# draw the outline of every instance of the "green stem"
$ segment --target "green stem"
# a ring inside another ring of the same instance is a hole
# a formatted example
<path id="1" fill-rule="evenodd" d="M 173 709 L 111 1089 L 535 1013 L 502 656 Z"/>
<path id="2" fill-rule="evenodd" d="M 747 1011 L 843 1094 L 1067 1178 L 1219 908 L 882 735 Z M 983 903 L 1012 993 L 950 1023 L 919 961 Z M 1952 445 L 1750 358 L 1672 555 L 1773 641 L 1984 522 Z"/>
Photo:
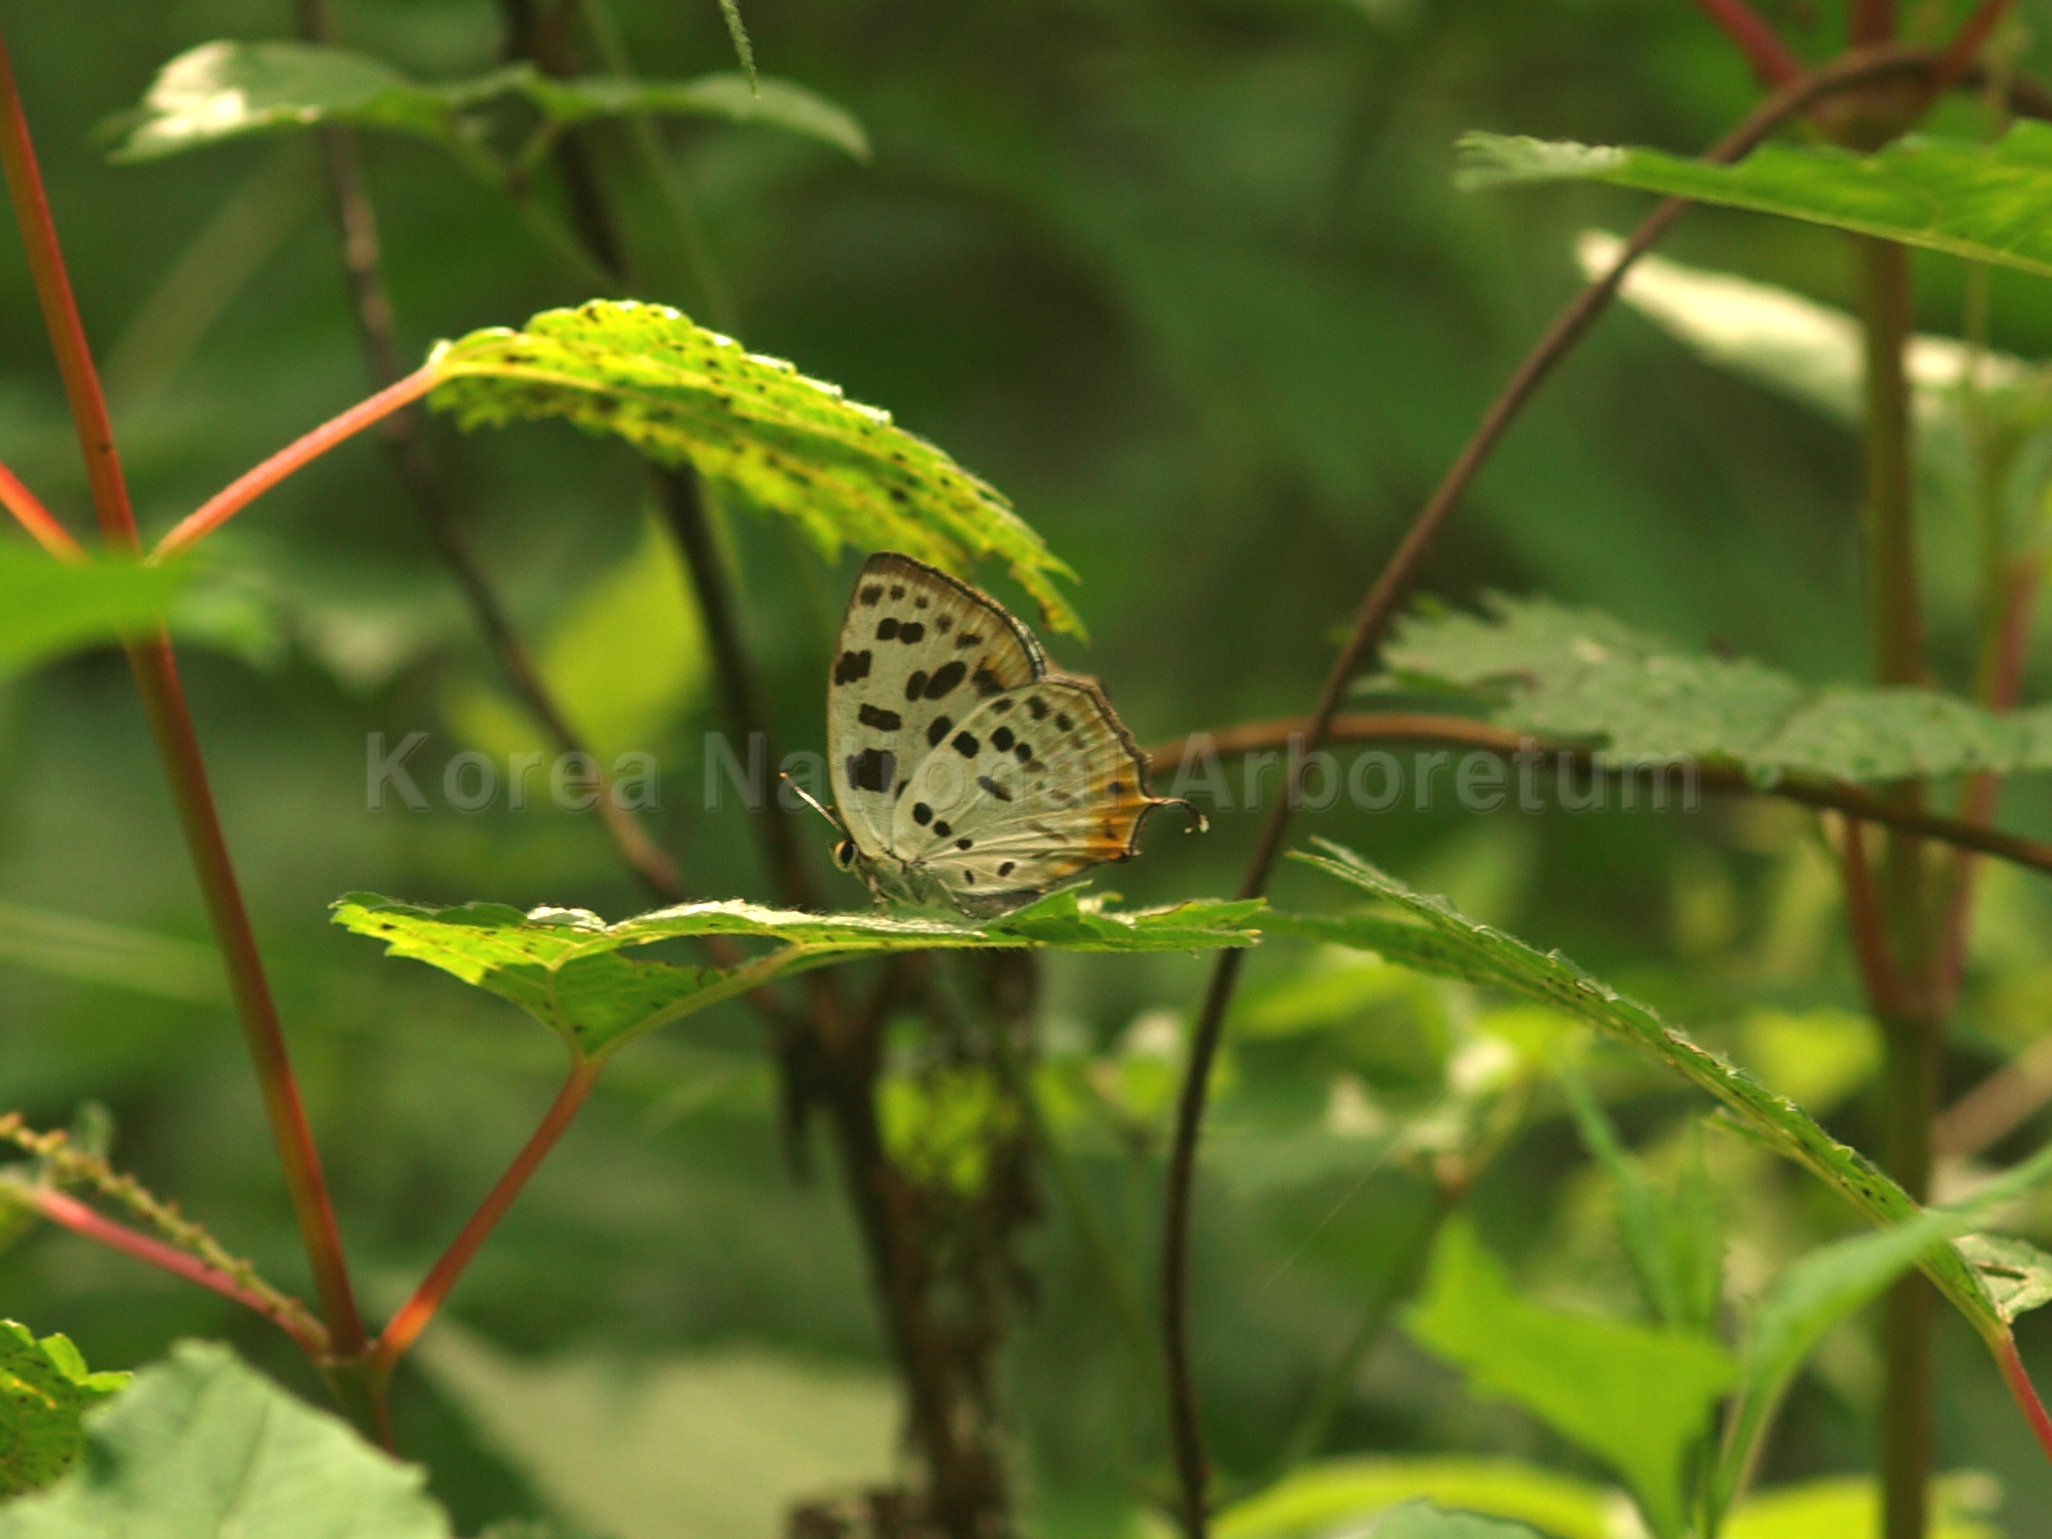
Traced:
<path id="1" fill-rule="evenodd" d="M 330 1199 L 257 946 L 216 810 L 168 636 L 160 627 L 155 635 L 133 641 L 127 649 L 219 946 L 256 1071 L 335 1355 L 347 1359 L 363 1351 L 365 1340 Z M 79 317 L 5 44 L 0 37 L 0 155 L 44 317 L 71 407 L 104 540 L 115 551 L 138 552 L 140 542 L 98 377 Z"/>
<path id="2" fill-rule="evenodd" d="M 1904 354 L 1912 323 L 1908 252 L 1892 243 L 1861 239 L 1858 250 L 1865 335 L 1866 481 L 1865 526 L 1869 605 L 1875 676 L 1882 685 L 1913 685 L 1923 682 L 1924 668 Z M 1883 1081 L 1882 1165 L 1917 1203 L 1927 1201 L 1930 1181 L 1930 1124 L 1936 1109 L 1943 1026 L 1932 987 L 1933 931 L 1920 838 L 1895 829 L 1888 834 L 1878 885 L 1880 916 L 1903 988 L 1895 998 L 1873 1000 L 1888 1044 Z M 1930 1288 L 1920 1275 L 1911 1274 L 1890 1291 L 1884 1313 L 1884 1381 L 1879 1453 L 1886 1539 L 1923 1539 L 1932 1451 L 1933 1326 Z M 1912 809 L 1921 803 L 1922 787 L 1906 782 L 1890 789 L 1890 799 Z"/>

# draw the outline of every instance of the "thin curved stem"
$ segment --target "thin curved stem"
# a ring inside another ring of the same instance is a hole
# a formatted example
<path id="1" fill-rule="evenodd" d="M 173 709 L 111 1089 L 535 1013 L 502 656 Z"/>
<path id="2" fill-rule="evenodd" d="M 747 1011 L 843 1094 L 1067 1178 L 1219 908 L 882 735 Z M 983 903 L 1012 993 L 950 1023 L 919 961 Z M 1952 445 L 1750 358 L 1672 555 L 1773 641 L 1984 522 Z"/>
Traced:
<path id="1" fill-rule="evenodd" d="M 1324 743 L 1349 681 L 1382 635 L 1419 563 L 1479 471 L 1532 396 L 1608 305 L 1630 265 L 1665 233 L 1687 206 L 1683 200 L 1668 200 L 1638 227 L 1609 271 L 1583 288 L 1528 352 L 1369 589 L 1350 634 L 1329 672 L 1289 779 L 1288 793 L 1279 799 L 1264 826 L 1241 887 L 1243 898 L 1262 894 L 1280 854 L 1306 759 Z M 1189 1361 L 1188 1289 L 1191 1207 L 1196 1158 L 1210 1072 L 1245 955 L 1236 948 L 1217 960 L 1193 1034 L 1190 1056 L 1178 1100 L 1165 1199 L 1161 1273 L 1162 1320 L 1171 1441 L 1178 1482 L 1180 1519 L 1188 1539 L 1203 1539 L 1208 1527 L 1206 1496 L 1209 1477 Z M 1824 97 L 1891 74 L 1928 72 L 1936 63 L 1929 52 L 1884 45 L 1855 51 L 1783 87 L 1765 100 L 1704 157 L 1715 163 L 1735 160 Z"/>
<path id="2" fill-rule="evenodd" d="M 149 559 L 155 563 L 192 546 L 275 485 L 351 437 L 371 427 L 429 393 L 443 378 L 437 366 L 430 363 L 347 409 L 246 472 L 179 523 L 158 542 Z"/>
<path id="3" fill-rule="evenodd" d="M 0 503 L 44 550 L 57 559 L 71 564 L 88 560 L 85 550 L 21 481 L 5 465 L 0 465 Z"/>
<path id="4" fill-rule="evenodd" d="M 239 1283 L 234 1277 L 169 1244 L 102 1215 L 88 1205 L 52 1187 L 9 1181 L 0 1184 L 0 1198 L 29 1208 L 48 1221 L 194 1283 L 255 1312 L 282 1328 L 309 1357 L 319 1360 L 330 1354 L 327 1330 L 309 1316 L 299 1317 Z"/>
<path id="5" fill-rule="evenodd" d="M 1804 74 L 1804 66 L 1781 40 L 1770 24 L 1743 0 L 1695 0 L 1696 5 L 1744 54 L 1761 80 L 1771 86 L 1783 86 Z"/>
<path id="6" fill-rule="evenodd" d="M 581 1059 L 576 1063 L 539 1125 L 420 1285 L 390 1320 L 369 1353 L 372 1371 L 382 1378 L 419 1336 L 476 1253 L 577 1114 L 603 1067 L 602 1059 Z"/>

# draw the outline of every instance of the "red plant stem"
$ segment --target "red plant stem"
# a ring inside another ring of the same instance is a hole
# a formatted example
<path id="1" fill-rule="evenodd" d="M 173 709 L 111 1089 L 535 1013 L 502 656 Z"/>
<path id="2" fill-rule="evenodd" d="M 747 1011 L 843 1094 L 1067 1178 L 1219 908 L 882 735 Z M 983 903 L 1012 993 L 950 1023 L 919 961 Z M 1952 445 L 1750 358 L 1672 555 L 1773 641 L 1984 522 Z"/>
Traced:
<path id="1" fill-rule="evenodd" d="M 106 1245 L 208 1289 L 267 1318 L 285 1330 L 310 1357 L 322 1358 L 330 1351 L 326 1333 L 293 1320 L 268 1301 L 242 1286 L 236 1279 L 184 1251 L 102 1215 L 88 1205 L 56 1189 L 25 1184 L 8 1186 L 5 1199 L 33 1208 L 41 1216 L 84 1237 Z"/>
<path id="2" fill-rule="evenodd" d="M 1863 822 L 1847 816 L 1843 824 L 1842 861 L 1848 913 L 1848 924 L 1866 991 L 1879 1010 L 1886 1014 L 1903 1009 L 1906 990 L 1891 954 L 1872 870 L 1866 854 Z"/>
<path id="3" fill-rule="evenodd" d="M 458 1278 L 576 1115 L 604 1065 L 601 1059 L 581 1059 L 576 1063 L 539 1125 L 420 1285 L 393 1316 L 371 1350 L 370 1361 L 375 1374 L 387 1373 L 426 1327 Z"/>
<path id="4" fill-rule="evenodd" d="M 127 648 L 249 1045 L 319 1295 L 333 1352 L 347 1359 L 366 1345 L 329 1197 L 289 1063 L 278 1017 L 223 835 L 167 634 L 160 627 L 152 638 L 131 642 Z M 116 551 L 137 552 L 140 543 L 95 366 L 79 316 L 5 45 L 0 37 L 0 155 L 43 313 L 73 414 L 104 539 Z"/>
<path id="5" fill-rule="evenodd" d="M 1963 24 L 1945 49 L 1929 90 L 1934 96 L 1943 92 L 1964 76 L 1996 27 L 2014 7 L 2014 0 L 1984 0 Z"/>
<path id="6" fill-rule="evenodd" d="M 2052 1421 L 2021 1361 L 2013 1335 L 2006 1334 L 1994 1354 L 2005 1383 L 2048 1459 L 2052 1459 Z"/>
<path id="7" fill-rule="evenodd" d="M 1764 19 L 1744 0 L 1696 0 L 1697 6 L 1746 56 L 1761 80 L 1771 86 L 1782 86 L 1803 75 L 1804 67 Z"/>
<path id="8" fill-rule="evenodd" d="M 87 560 L 85 551 L 33 494 L 6 466 L 0 464 L 0 506 L 4 506 L 45 551 L 59 560 L 75 563 Z"/>
<path id="9" fill-rule="evenodd" d="M 440 373 L 431 363 L 363 400 L 255 466 L 184 519 L 161 539 L 151 554 L 151 561 L 159 561 L 196 543 L 266 491 L 313 460 L 420 398 L 442 381 Z"/>

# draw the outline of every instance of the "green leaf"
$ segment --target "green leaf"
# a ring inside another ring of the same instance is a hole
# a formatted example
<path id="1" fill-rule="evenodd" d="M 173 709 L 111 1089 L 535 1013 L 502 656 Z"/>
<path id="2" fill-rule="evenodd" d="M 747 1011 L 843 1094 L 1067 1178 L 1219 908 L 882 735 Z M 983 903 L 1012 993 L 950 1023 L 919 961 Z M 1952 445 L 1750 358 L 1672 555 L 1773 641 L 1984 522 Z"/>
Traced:
<path id="1" fill-rule="evenodd" d="M 113 1535 L 152 1539 L 215 1539 L 230 1532 L 242 1539 L 449 1539 L 447 1515 L 424 1493 L 425 1471 L 395 1461 L 362 1441 L 346 1424 L 293 1398 L 218 1344 L 185 1341 L 174 1346 L 168 1358 L 137 1373 L 130 1389 L 86 1419 L 87 1458 L 51 1489 L 0 1507 L 0 1539 L 99 1539 Z"/>
<path id="2" fill-rule="evenodd" d="M 17 1322 L 0 1319 L 0 1498 L 49 1486 L 73 1466 L 86 1444 L 80 1421 L 84 1413 L 125 1387 L 130 1376 L 121 1372 L 90 1373 L 72 1341 L 58 1333 L 39 1340 Z"/>
<path id="3" fill-rule="evenodd" d="M 935 949 L 1040 947 L 1099 952 L 1191 951 L 1255 943 L 1261 902 L 1191 902 L 1164 909 L 1112 912 L 1072 888 L 1056 891 L 1009 915 L 986 921 L 876 913 L 821 915 L 769 909 L 737 900 L 679 905 L 610 925 L 588 911 L 545 907 L 526 912 L 488 902 L 445 908 L 415 907 L 373 894 L 353 894 L 334 904 L 334 922 L 387 943 L 387 953 L 424 961 L 520 1006 L 559 1034 L 581 1059 L 615 1051 L 633 1037 L 782 976 L 867 955 Z M 630 958 L 631 948 L 711 933 L 764 940 L 774 949 L 732 970 Z"/>
<path id="4" fill-rule="evenodd" d="M 1475 1390 L 1511 1399 L 1625 1476 L 1656 1535 L 1676 1539 L 1685 1524 L 1682 1482 L 1686 1454 L 1708 1431 L 1710 1410 L 1737 1378 L 1737 1364 L 1710 1337 L 1690 1332 L 1656 1330 L 1634 1323 L 1566 1313 L 1535 1305 L 1514 1292 L 1499 1263 L 1484 1250 L 1465 1216 L 1456 1216 L 1443 1228 L 1421 1299 L 1406 1319 L 1407 1330 L 1423 1345 L 1466 1370 Z"/>
<path id="5" fill-rule="evenodd" d="M 1326 872 L 1383 905 L 1385 911 L 1322 915 L 1265 914 L 1263 934 L 1290 933 L 1369 950 L 1429 974 L 1467 980 L 1555 1007 L 1658 1059 L 1711 1096 L 1764 1145 L 1810 1169 L 1870 1221 L 1891 1225 L 1915 1218 L 1921 1208 L 1864 1156 L 1833 1138 L 1792 1102 L 1771 1093 L 1744 1071 L 1703 1048 L 1650 1009 L 1595 979 L 1557 952 L 1543 953 L 1505 933 L 1466 919 L 1442 899 L 1419 895 L 1341 846 L 1320 840 L 1323 856 L 1293 852 L 1293 858 Z M 1991 1346 L 2007 1339 L 2007 1328 L 1977 1273 L 1949 1246 L 1919 1259 L 1923 1269 Z"/>
<path id="6" fill-rule="evenodd" d="M 1744 1479 L 1771 1414 L 1798 1368 L 1832 1327 L 1870 1302 L 1924 1256 L 2052 1176 L 2052 1145 L 2032 1158 L 1982 1187 L 1966 1203 L 1924 1210 L 1907 1222 L 1837 1242 L 1806 1257 L 1778 1278 L 1755 1311 L 1744 1356 L 1744 1380 L 1709 1487 L 1712 1519 L 1722 1514 Z M 1946 1246 L 1944 1253 L 1957 1259 L 1961 1252 Z"/>
<path id="7" fill-rule="evenodd" d="M 1641 148 L 1597 147 L 1477 133 L 1461 138 L 1462 186 L 1570 179 L 1589 180 L 1787 217 L 2052 276 L 2052 222 L 2043 211 L 2052 204 L 2052 126 L 2026 120 L 1992 144 L 1922 136 L 1904 137 L 1867 156 L 1828 146 L 1764 145 L 1735 165 L 1724 166 Z"/>
<path id="8" fill-rule="evenodd" d="M 661 522 L 648 518 L 639 545 L 627 559 L 576 594 L 549 627 L 533 651 L 536 670 L 583 743 L 609 762 L 621 750 L 650 748 L 704 690 L 710 663 L 694 594 L 672 541 Z M 473 678 L 453 687 L 443 709 L 467 743 L 495 756 L 553 746 L 542 727 L 503 691 Z"/>
<path id="9" fill-rule="evenodd" d="M 1304 1539 L 1356 1529 L 1381 1514 L 1417 1499 L 1526 1523 L 1560 1539 L 1609 1539 L 1617 1532 L 1610 1518 L 1617 1492 L 1549 1469 L 1505 1460 L 1427 1457 L 1423 1458 L 1351 1458 L 1316 1461 L 1297 1467 L 1270 1487 L 1219 1512 L 1212 1526 L 1217 1539 Z"/>
<path id="10" fill-rule="evenodd" d="M 225 999 L 228 992 L 220 956 L 213 946 L 0 900 L 0 961 L 94 984 L 129 989 L 163 998 L 208 1003 Z"/>
<path id="11" fill-rule="evenodd" d="M 289 41 L 242 42 L 216 41 L 189 50 L 163 66 L 137 108 L 109 122 L 104 131 L 115 141 L 110 157 L 119 162 L 151 161 L 245 135 L 332 125 L 406 133 L 438 143 L 487 180 L 504 182 L 515 167 L 490 147 L 488 115 L 507 97 L 524 101 L 539 114 L 546 134 L 594 117 L 657 114 L 709 116 L 782 129 L 830 144 L 861 161 L 870 155 L 861 125 L 843 109 L 792 82 L 723 73 L 677 82 L 602 77 L 556 80 L 524 63 L 468 80 L 431 84 L 418 83 L 376 59 L 342 49 Z"/>
<path id="12" fill-rule="evenodd" d="M 1614 1127 L 1580 1075 L 1563 1070 L 1561 1080 L 1584 1143 L 1610 1177 L 1615 1188 L 1619 1238 L 1652 1318 L 1666 1329 L 1710 1333 L 1722 1298 L 1723 1236 L 1701 1156 L 1700 1135 L 1692 1125 L 1687 1156 L 1672 1193 L 1657 1191 L 1639 1161 L 1625 1150 Z"/>
<path id="13" fill-rule="evenodd" d="M 116 640 L 124 633 L 136 632 L 161 619 L 182 579 L 181 570 L 110 558 L 77 563 L 59 561 L 37 548 L 10 541 L 0 547 L 0 679 L 71 651 Z"/>
<path id="14" fill-rule="evenodd" d="M 1541 1539 L 1536 1531 L 1522 1524 L 1478 1516 L 1471 1513 L 1449 1512 L 1425 1502 L 1413 1502 L 1392 1511 L 1381 1518 L 1366 1532 L 1366 1539 Z"/>
<path id="15" fill-rule="evenodd" d="M 1914 688 L 1811 691 L 1794 678 L 1752 661 L 1693 655 L 1597 611 L 1573 608 L 1545 599 L 1490 595 L 1486 617 L 1451 611 L 1406 616 L 1381 655 L 1397 681 L 1481 694 L 1495 723 L 1549 739 L 1594 743 L 1612 767 L 1700 758 L 1741 768 L 1758 784 L 1769 786 L 1785 776 L 1863 783 L 1987 771 L 2003 775 L 2052 766 L 2052 707 L 1997 715 L 1961 700 Z"/>
<path id="16" fill-rule="evenodd" d="M 1719 1539 L 1836 1539 L 1840 1536 L 1863 1536 L 1881 1533 L 1882 1505 L 1878 1481 L 1864 1477 L 1835 1477 L 1759 1491 L 1735 1508 L 1719 1533 Z M 2000 1490 L 1985 1476 L 1962 1474 L 1940 1477 L 1932 1482 L 1932 1519 L 1928 1539 L 2002 1539 L 2002 1530 L 1994 1524 L 1977 1521 L 1977 1515 L 1993 1508 Z"/>
<path id="17" fill-rule="evenodd" d="M 668 307 L 596 300 L 574 310 L 544 311 L 519 332 L 494 327 L 437 347 L 430 361 L 445 379 L 429 400 L 468 428 L 560 417 L 596 435 L 621 437 L 660 464 L 690 465 L 724 494 L 757 510 L 793 519 L 829 561 L 848 543 L 860 549 L 893 549 L 959 572 L 982 556 L 999 558 L 1039 604 L 1050 627 L 1081 635 L 1081 621 L 1050 579 L 1073 576 L 996 490 L 964 470 L 941 450 L 893 425 L 889 413 L 848 401 L 838 388 L 806 377 L 782 360 L 755 355 Z"/>
<path id="18" fill-rule="evenodd" d="M 2052 1256 L 2023 1239 L 2008 1236 L 1966 1233 L 1953 1242 L 1980 1277 L 2005 1323 L 2052 1301 Z"/>

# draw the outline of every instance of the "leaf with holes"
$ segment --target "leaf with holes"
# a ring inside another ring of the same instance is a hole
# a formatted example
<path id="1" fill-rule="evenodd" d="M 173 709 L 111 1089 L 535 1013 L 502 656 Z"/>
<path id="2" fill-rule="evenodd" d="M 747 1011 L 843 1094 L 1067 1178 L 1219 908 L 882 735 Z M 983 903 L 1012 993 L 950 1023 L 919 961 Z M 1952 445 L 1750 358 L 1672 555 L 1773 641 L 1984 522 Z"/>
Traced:
<path id="1" fill-rule="evenodd" d="M 543 312 L 519 332 L 495 327 L 437 347 L 429 362 L 444 381 L 428 399 L 468 428 L 559 417 L 593 434 L 619 437 L 662 465 L 691 467 L 726 495 L 757 511 L 793 519 L 829 561 L 847 544 L 864 550 L 893 549 L 960 573 L 979 557 L 1003 560 L 1054 629 L 1082 635 L 1081 621 L 1052 579 L 1073 576 L 996 490 L 959 466 L 942 450 L 894 425 L 888 413 L 849 401 L 837 387 L 801 375 L 786 361 L 757 355 L 668 307 L 596 300 L 576 309 Z"/>
<path id="2" fill-rule="evenodd" d="M 2023 1239 L 2003 1235 L 1965 1234 L 1953 1242 L 1981 1278 L 2005 1323 L 2052 1301 L 2052 1256 Z"/>
<path id="3" fill-rule="evenodd" d="M 2026 120 L 1991 144 L 1917 135 L 1906 136 L 1867 156 L 1828 146 L 1769 143 L 1728 167 L 1642 148 L 1598 147 L 1472 132 L 1461 139 L 1461 185 L 1469 188 L 1535 181 L 1588 180 L 1796 219 L 2052 276 L 2052 222 L 2043 213 L 2052 203 L 2052 125 Z"/>
<path id="4" fill-rule="evenodd" d="M 518 154 L 528 161 L 562 129 L 591 118 L 630 115 L 694 115 L 777 128 L 824 142 L 862 161 L 870 152 L 862 126 L 845 110 L 792 82 L 725 72 L 683 81 L 650 81 L 613 77 L 551 78 L 525 63 L 466 80 L 430 84 L 414 81 L 380 60 L 348 50 L 291 41 L 214 41 L 186 51 L 161 68 L 138 107 L 109 121 L 102 133 L 114 141 L 110 157 L 123 163 L 154 160 L 246 135 L 333 125 L 404 133 L 434 141 L 487 181 L 504 182 L 515 171 L 515 161 L 490 147 L 489 113 L 510 97 L 538 113 L 542 128 Z"/>
<path id="5" fill-rule="evenodd" d="M 1420 971 L 1482 984 L 1557 1008 L 1652 1056 L 1713 1097 L 1762 1144 L 1808 1168 L 1872 1222 L 1894 1225 L 1915 1218 L 1922 1209 L 1866 1157 L 1832 1137 L 1791 1101 L 1773 1094 L 1739 1068 L 1703 1048 L 1652 1010 L 1592 977 L 1557 952 L 1542 953 L 1524 942 L 1459 914 L 1444 899 L 1418 894 L 1339 845 L 1319 840 L 1323 855 L 1293 852 L 1293 858 L 1327 873 L 1378 903 L 1376 910 L 1327 915 L 1266 913 L 1261 921 L 1264 934 L 1288 933 L 1364 949 Z M 1978 1273 L 1948 1244 L 1919 1258 L 1922 1269 L 1992 1347 L 2007 1341 L 2008 1329 Z"/>
<path id="6" fill-rule="evenodd" d="M 388 954 L 421 960 L 517 1004 L 560 1035 L 580 1059 L 610 1054 L 638 1035 L 783 976 L 864 956 L 933 949 L 1030 948 L 1102 952 L 1194 951 L 1256 943 L 1262 903 L 1195 901 L 1159 910 L 1113 911 L 1064 888 L 1004 917 L 983 921 L 877 913 L 823 915 L 770 909 L 736 900 L 675 905 L 611 925 L 586 910 L 541 907 L 527 912 L 482 902 L 446 908 L 415 907 L 373 894 L 354 894 L 334 904 L 335 923 L 386 943 Z M 638 958 L 627 953 L 647 945 L 710 934 L 766 943 L 769 948 L 742 966 L 730 969 Z"/>
<path id="7" fill-rule="evenodd" d="M 0 1320 L 0 1498 L 49 1486 L 69 1470 L 86 1445 L 81 1420 L 83 1414 L 127 1385 L 128 1374 L 115 1372 L 90 1373 L 76 1347 L 61 1333 L 39 1339 L 17 1322 Z"/>
<path id="8" fill-rule="evenodd" d="M 1865 783 L 1986 771 L 2005 774 L 2052 766 L 2052 707 L 1998 714 L 1927 690 L 1855 688 L 1813 692 L 1790 676 L 1755 662 L 1695 654 L 1605 615 L 1544 599 L 1490 595 L 1483 615 L 1446 611 L 1406 616 L 1381 654 L 1391 677 L 1366 683 L 1368 691 L 1398 685 L 1475 694 L 1498 724 L 1549 739 L 1596 744 L 1601 758 L 1613 766 L 1707 759 L 1739 768 L 1763 786 L 1787 777 Z"/>

